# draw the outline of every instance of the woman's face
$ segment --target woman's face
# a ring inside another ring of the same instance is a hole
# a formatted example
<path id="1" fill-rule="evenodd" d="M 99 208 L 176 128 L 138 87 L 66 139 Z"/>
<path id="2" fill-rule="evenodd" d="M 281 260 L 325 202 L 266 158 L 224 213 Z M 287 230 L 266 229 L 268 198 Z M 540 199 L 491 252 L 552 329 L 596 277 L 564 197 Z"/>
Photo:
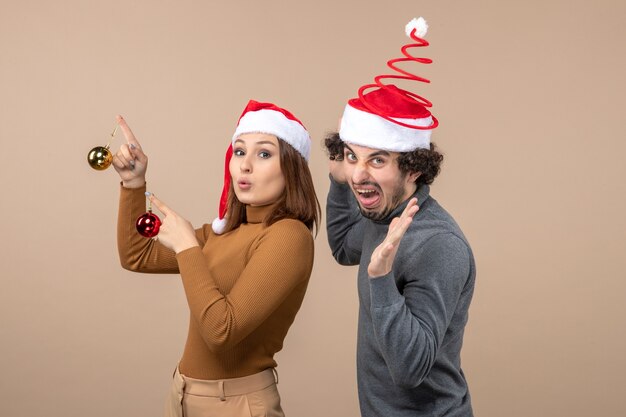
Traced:
<path id="1" fill-rule="evenodd" d="M 229 165 L 229 169 L 235 194 L 240 202 L 253 206 L 260 206 L 274 203 L 283 194 L 285 187 L 285 179 L 281 169 L 280 160 L 280 152 L 278 138 L 272 135 L 259 133 L 247 133 L 239 136 L 233 144 L 233 154 Z"/>

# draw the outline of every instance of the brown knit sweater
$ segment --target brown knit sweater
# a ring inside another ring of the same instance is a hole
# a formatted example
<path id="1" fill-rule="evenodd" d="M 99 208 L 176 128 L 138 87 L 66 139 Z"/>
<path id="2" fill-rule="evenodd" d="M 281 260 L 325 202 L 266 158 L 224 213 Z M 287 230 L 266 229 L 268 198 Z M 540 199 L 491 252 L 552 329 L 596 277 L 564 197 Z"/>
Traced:
<path id="1" fill-rule="evenodd" d="M 272 356 L 282 348 L 284 338 L 301 305 L 312 269 L 314 248 L 311 232 L 302 222 L 291 219 L 281 220 L 268 227 L 263 224 L 263 220 L 273 206 L 246 207 L 247 222 L 227 234 L 215 235 L 209 223 L 195 231 L 200 246 L 187 249 L 177 254 L 154 240 L 145 238 L 137 233 L 134 225 L 137 217 L 146 211 L 145 188 L 129 189 L 121 187 L 118 223 L 118 248 L 122 267 L 133 271 L 151 273 L 180 273 L 190 312 L 188 337 L 183 355 L 179 365 L 182 374 L 196 379 L 221 379 L 247 376 L 277 365 Z"/>

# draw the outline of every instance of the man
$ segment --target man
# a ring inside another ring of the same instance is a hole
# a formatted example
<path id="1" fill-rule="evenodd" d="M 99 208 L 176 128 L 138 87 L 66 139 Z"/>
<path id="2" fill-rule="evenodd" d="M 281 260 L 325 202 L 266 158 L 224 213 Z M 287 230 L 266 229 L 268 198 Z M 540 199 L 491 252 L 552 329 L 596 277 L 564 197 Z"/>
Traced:
<path id="1" fill-rule="evenodd" d="M 426 107 L 431 105 L 426 100 L 395 86 L 381 84 L 379 76 L 374 90 L 349 101 L 343 115 L 339 132 L 327 136 L 325 143 L 330 155 L 331 184 L 327 202 L 327 227 L 329 243 L 336 261 L 344 265 L 358 265 L 359 318 L 357 352 L 358 387 L 361 412 L 364 417 L 435 416 L 472 416 L 471 399 L 460 361 L 460 353 L 475 281 L 475 264 L 470 246 L 456 222 L 430 195 L 429 185 L 439 173 L 442 156 L 430 141 L 430 135 L 437 122 Z M 410 35 L 424 47 L 429 44 L 415 34 L 419 32 L 412 29 Z"/>

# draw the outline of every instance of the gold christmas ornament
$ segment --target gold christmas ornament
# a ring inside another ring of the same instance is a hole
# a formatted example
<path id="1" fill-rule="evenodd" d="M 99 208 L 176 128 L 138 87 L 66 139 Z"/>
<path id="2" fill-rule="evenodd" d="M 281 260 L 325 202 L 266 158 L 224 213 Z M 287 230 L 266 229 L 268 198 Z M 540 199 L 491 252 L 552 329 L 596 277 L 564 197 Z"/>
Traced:
<path id="1" fill-rule="evenodd" d="M 106 146 L 97 146 L 91 149 L 88 154 L 87 159 L 88 162 L 91 167 L 96 170 L 105 170 L 112 164 L 113 156 L 109 148 L 111 140 L 113 139 L 117 130 L 118 126 L 117 124 L 111 134 L 111 138 Z"/>
<path id="2" fill-rule="evenodd" d="M 112 155 L 108 147 L 97 146 L 92 149 L 89 153 L 87 159 L 89 164 L 93 169 L 98 170 L 103 170 L 107 169 L 110 165 L 112 161 Z"/>

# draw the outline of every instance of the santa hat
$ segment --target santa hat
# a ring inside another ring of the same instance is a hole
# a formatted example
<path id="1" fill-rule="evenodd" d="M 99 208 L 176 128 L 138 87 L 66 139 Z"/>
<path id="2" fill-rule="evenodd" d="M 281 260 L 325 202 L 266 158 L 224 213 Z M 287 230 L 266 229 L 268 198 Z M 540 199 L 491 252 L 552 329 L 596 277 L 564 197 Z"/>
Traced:
<path id="1" fill-rule="evenodd" d="M 261 133 L 274 135 L 290 145 L 307 161 L 309 161 L 311 141 L 308 132 L 302 123 L 290 112 L 271 103 L 263 103 L 250 100 L 239 119 L 238 124 L 226 153 L 224 171 L 224 183 L 219 205 L 219 217 L 212 222 L 212 229 L 217 234 L 223 233 L 226 223 L 226 212 L 231 179 L 229 169 L 230 160 L 233 153 L 233 144 L 240 135 L 248 133 Z"/>
<path id="2" fill-rule="evenodd" d="M 428 109 L 433 103 L 418 95 L 391 84 L 385 84 L 380 80 L 389 79 L 402 79 L 429 83 L 430 81 L 397 67 L 395 63 L 409 61 L 430 64 L 433 60 L 412 56 L 407 49 L 428 46 L 428 42 L 423 39 L 429 27 L 422 17 L 411 21 L 406 27 L 406 34 L 417 43 L 408 44 L 401 48 L 404 58 L 391 59 L 386 65 L 400 74 L 380 75 L 374 78 L 374 83 L 362 86 L 358 92 L 358 97 L 350 100 L 345 108 L 339 131 L 340 138 L 345 142 L 371 148 L 397 152 L 406 152 L 420 148 L 429 149 L 431 132 L 439 123 Z"/>

